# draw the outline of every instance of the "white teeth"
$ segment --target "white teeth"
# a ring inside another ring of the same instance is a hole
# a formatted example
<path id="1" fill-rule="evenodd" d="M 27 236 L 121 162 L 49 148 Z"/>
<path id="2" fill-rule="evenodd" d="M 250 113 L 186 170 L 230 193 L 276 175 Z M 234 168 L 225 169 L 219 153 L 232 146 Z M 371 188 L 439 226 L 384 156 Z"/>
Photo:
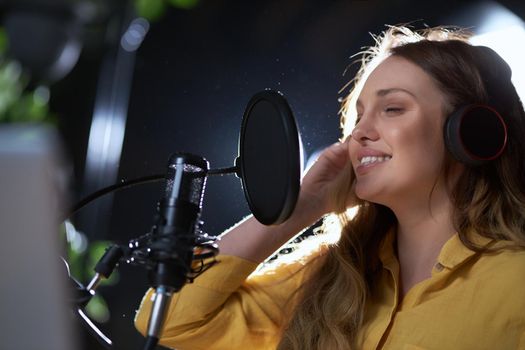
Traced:
<path id="1" fill-rule="evenodd" d="M 378 157 L 374 156 L 366 156 L 361 159 L 361 165 L 365 165 L 378 162 L 383 162 L 391 159 L 391 156 Z"/>

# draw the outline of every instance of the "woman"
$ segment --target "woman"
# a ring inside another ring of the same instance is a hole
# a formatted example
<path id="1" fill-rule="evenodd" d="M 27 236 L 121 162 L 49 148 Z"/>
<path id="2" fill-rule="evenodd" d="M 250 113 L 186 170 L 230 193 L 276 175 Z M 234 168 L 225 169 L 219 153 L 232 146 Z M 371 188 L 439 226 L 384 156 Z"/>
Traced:
<path id="1" fill-rule="evenodd" d="M 417 33 L 403 27 L 391 27 L 363 57 L 363 65 L 343 106 L 342 121 L 344 141 L 327 148 L 304 178 L 294 215 L 282 225 L 267 228 L 250 218 L 225 233 L 221 238 L 219 262 L 174 297 L 161 341 L 164 345 L 187 349 L 525 349 L 525 166 L 525 149 L 520 141 L 525 133 L 525 111 L 510 80 L 510 69 L 494 51 L 469 45 L 462 33 L 436 28 Z M 476 167 L 457 161 L 446 146 L 443 131 L 447 116 L 462 106 L 470 104 L 490 105 L 502 116 L 508 132 L 506 143 L 495 159 Z M 328 213 L 323 231 L 341 233 L 336 243 L 320 243 L 307 253 L 299 248 L 291 262 L 282 262 L 253 274 L 257 266 L 296 234 Z M 144 299 L 136 319 L 137 328 L 144 333 L 150 308 L 150 292 Z M 354 218 L 347 209 L 356 206 Z"/>

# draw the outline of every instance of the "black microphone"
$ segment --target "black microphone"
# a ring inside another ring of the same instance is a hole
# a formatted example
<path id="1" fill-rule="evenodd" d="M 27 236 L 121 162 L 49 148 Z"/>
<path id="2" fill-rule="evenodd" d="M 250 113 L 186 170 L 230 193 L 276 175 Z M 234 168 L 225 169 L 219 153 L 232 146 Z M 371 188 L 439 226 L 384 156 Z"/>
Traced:
<path id="1" fill-rule="evenodd" d="M 172 294 L 179 291 L 185 284 L 190 271 L 193 258 L 193 252 L 196 242 L 196 234 L 199 230 L 202 201 L 209 164 L 205 158 L 185 153 L 176 153 L 169 158 L 164 196 L 158 203 L 155 224 L 152 230 L 150 250 L 149 254 L 151 259 L 157 263 L 149 272 L 150 283 L 156 290 L 148 326 L 148 338 L 146 343 L 149 348 L 153 349 L 157 342 L 164 322 L 165 316 Z"/>
<path id="2" fill-rule="evenodd" d="M 185 153 L 176 153 L 169 158 L 165 189 L 163 198 L 158 202 L 157 213 L 152 231 L 152 242 L 150 246 L 150 256 L 160 264 L 150 272 L 150 282 L 153 287 L 164 285 L 173 288 L 176 292 L 185 284 L 186 276 L 190 269 L 195 245 L 196 233 L 198 229 L 202 201 L 209 164 L 204 158 Z"/>

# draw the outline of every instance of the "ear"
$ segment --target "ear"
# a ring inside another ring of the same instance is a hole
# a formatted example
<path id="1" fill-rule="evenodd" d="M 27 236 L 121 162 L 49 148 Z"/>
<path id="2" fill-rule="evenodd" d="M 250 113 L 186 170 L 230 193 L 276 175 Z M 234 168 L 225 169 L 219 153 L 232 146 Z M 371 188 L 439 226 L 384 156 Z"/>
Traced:
<path id="1" fill-rule="evenodd" d="M 468 166 L 478 166 L 496 159 L 502 154 L 506 146 L 507 140 L 507 127 L 502 117 L 494 108 L 484 105 L 472 104 L 461 107 L 447 117 L 444 127 L 444 133 L 445 145 L 454 158 Z"/>

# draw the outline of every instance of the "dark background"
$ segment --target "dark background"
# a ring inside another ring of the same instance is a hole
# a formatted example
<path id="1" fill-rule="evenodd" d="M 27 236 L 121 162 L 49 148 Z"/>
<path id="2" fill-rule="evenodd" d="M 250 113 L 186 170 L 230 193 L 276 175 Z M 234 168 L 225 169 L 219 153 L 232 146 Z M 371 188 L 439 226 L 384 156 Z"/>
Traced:
<path id="1" fill-rule="evenodd" d="M 305 160 L 315 152 L 336 141 L 339 136 L 339 100 L 348 90 L 340 91 L 356 72 L 351 56 L 373 42 L 369 33 L 380 33 L 386 25 L 413 22 L 415 27 L 442 25 L 478 26 L 483 6 L 500 4 L 524 19 L 525 7 L 522 1 L 481 2 L 477 1 L 413 1 L 273 0 L 261 1 L 201 0 L 195 7 L 188 9 L 168 7 L 163 17 L 151 23 L 144 41 L 136 53 L 130 72 L 129 99 L 121 157 L 115 169 L 117 176 L 97 180 L 87 175 L 85 163 L 89 134 L 95 104 L 107 90 L 104 80 L 116 71 L 103 72 L 104 63 L 115 59 L 122 30 L 133 16 L 128 1 L 96 1 L 96 13 L 83 21 L 82 39 L 83 47 L 78 61 L 67 75 L 51 83 L 51 109 L 58 118 L 58 125 L 73 167 L 71 191 L 73 202 L 101 187 L 126 179 L 164 172 L 169 155 L 177 151 L 189 152 L 206 157 L 213 168 L 231 166 L 236 155 L 241 119 L 247 102 L 254 93 L 267 88 L 280 90 L 288 99 L 298 123 L 305 151 Z M 145 185 L 119 192 L 87 207 L 73 218 L 78 230 L 84 232 L 90 240 L 107 240 L 123 243 L 148 231 L 152 225 L 156 202 L 161 196 L 162 183 Z M 147 286 L 145 270 L 131 266 L 121 266 L 119 284 L 99 289 L 109 305 L 111 319 L 100 326 L 114 341 L 117 349 L 140 349 L 143 340 L 133 327 L 134 313 Z M 234 175 L 209 178 L 203 208 L 204 230 L 212 234 L 218 234 L 249 213 L 239 181 Z M 70 6 L 72 1 L 23 1 L 3 3 L 2 16 L 15 9 L 29 11 L 52 4 L 50 12 Z M 100 348 L 89 336 L 82 334 L 85 349 Z"/>

